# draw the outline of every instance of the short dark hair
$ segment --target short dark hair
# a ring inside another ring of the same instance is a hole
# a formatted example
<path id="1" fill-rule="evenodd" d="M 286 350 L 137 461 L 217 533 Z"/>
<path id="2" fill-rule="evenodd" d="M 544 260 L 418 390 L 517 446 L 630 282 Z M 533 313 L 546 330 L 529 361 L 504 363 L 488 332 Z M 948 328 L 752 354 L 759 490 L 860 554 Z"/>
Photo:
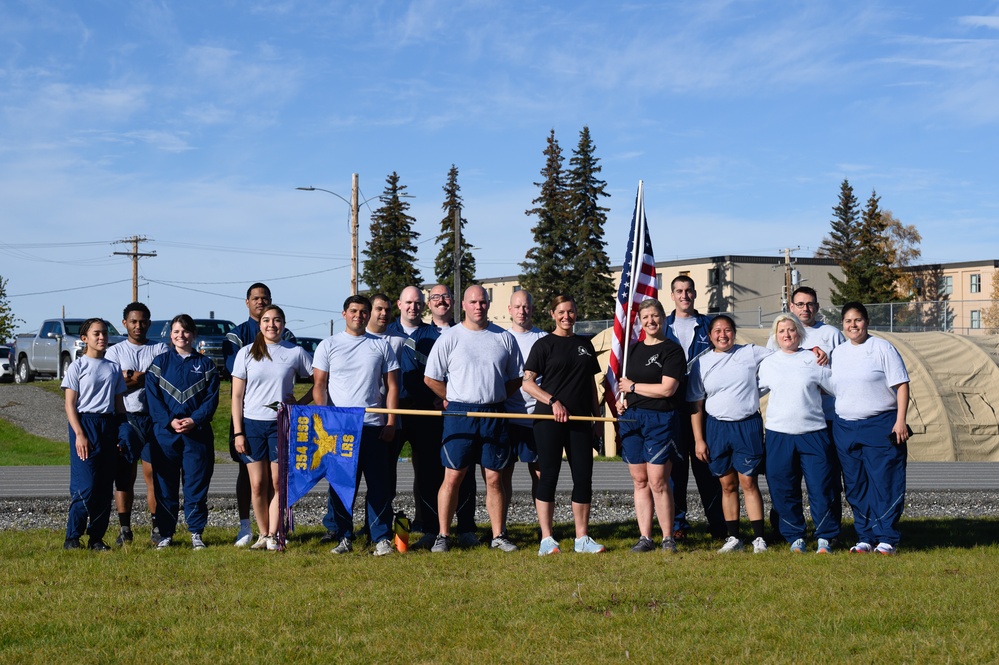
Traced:
<path id="1" fill-rule="evenodd" d="M 841 319 L 845 318 L 846 314 L 851 310 L 855 310 L 860 313 L 864 321 L 869 323 L 870 322 L 868 311 L 864 305 L 858 301 L 851 301 L 843 304 L 841 311 Z"/>
<path id="2" fill-rule="evenodd" d="M 371 302 L 367 297 L 360 295 L 352 295 L 345 299 L 343 306 L 343 310 L 345 313 L 351 304 L 360 304 L 364 306 L 366 310 L 370 313 L 372 308 Z"/>
<path id="3" fill-rule="evenodd" d="M 147 319 L 151 319 L 151 313 L 148 307 L 142 303 L 137 301 L 129 304 L 123 309 L 123 320 L 127 320 L 129 313 L 135 311 L 145 314 Z"/>
<path id="4" fill-rule="evenodd" d="M 694 281 L 689 275 L 684 275 L 680 274 L 671 281 L 670 286 L 670 291 L 672 292 L 677 282 L 685 282 L 689 283 L 692 289 L 696 289 Z"/>
<path id="5" fill-rule="evenodd" d="M 247 290 L 246 295 L 246 299 L 249 299 L 253 290 L 258 289 L 262 289 L 265 291 L 268 298 L 272 298 L 271 292 L 268 286 L 262 283 L 258 282 L 251 285 Z"/>
<path id="6" fill-rule="evenodd" d="M 371 295 L 369 299 L 372 303 L 377 300 L 382 300 L 388 303 L 391 307 L 393 303 L 388 296 L 382 293 L 376 293 Z"/>
<path id="7" fill-rule="evenodd" d="M 818 299 L 816 291 L 812 288 L 807 286 L 799 286 L 792 292 L 791 297 L 792 302 L 798 294 L 802 294 L 809 295 L 816 299 L 814 300 L 818 303 Z"/>

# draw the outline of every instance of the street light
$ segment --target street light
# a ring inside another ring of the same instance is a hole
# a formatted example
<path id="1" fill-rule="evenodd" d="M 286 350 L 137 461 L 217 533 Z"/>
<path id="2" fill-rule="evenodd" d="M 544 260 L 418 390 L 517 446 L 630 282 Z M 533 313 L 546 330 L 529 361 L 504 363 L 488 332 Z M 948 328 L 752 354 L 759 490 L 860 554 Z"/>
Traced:
<path id="1" fill-rule="evenodd" d="M 312 186 L 306 187 L 296 187 L 297 190 L 306 191 L 321 191 L 335 196 L 349 205 L 351 212 L 351 266 L 352 270 L 351 285 L 351 295 L 357 295 L 359 282 L 358 271 L 358 219 L 359 207 L 373 200 L 382 198 L 381 194 L 367 198 L 363 201 L 358 201 L 359 188 L 358 179 L 358 173 L 353 173 L 352 178 L 352 193 L 349 201 L 339 194 L 330 190 Z M 414 198 L 408 195 L 399 195 L 400 198 Z"/>
<path id="2" fill-rule="evenodd" d="M 351 295 L 357 295 L 358 291 L 358 210 L 359 206 L 358 199 L 358 173 L 352 174 L 352 193 L 350 201 L 333 191 L 321 188 L 311 187 L 299 187 L 295 189 L 306 191 L 322 191 L 333 195 L 342 200 L 350 206 L 351 212 Z"/>

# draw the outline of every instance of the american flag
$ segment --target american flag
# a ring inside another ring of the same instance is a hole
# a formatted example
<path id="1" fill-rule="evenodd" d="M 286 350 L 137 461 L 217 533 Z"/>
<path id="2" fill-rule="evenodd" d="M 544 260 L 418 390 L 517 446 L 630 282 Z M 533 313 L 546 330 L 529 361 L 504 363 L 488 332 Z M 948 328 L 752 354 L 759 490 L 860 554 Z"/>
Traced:
<path id="1" fill-rule="evenodd" d="M 618 392 L 618 379 L 622 376 L 626 361 L 628 346 L 642 338 L 641 324 L 637 316 L 639 304 L 647 298 L 658 298 L 655 263 L 651 241 L 648 231 L 644 207 L 643 183 L 639 181 L 635 209 L 615 307 L 614 332 L 611 343 L 611 349 L 605 381 L 605 401 L 616 412 L 615 404 Z M 634 260 L 636 252 L 642 252 L 639 262 Z"/>

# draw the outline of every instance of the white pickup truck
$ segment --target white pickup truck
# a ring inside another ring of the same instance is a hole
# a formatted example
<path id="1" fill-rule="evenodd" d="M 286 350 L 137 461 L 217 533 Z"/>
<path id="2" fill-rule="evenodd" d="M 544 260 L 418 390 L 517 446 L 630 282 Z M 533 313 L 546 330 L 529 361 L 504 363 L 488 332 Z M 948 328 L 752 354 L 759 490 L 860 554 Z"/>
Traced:
<path id="1" fill-rule="evenodd" d="M 69 364 L 84 352 L 84 344 L 80 337 L 80 328 L 85 319 L 52 319 L 44 321 L 36 334 L 19 334 L 11 351 L 11 362 L 14 367 L 14 378 L 17 383 L 26 383 L 31 381 L 37 376 L 52 376 L 58 378 L 64 376 Z M 108 322 L 109 344 L 117 343 L 125 338 Z"/>

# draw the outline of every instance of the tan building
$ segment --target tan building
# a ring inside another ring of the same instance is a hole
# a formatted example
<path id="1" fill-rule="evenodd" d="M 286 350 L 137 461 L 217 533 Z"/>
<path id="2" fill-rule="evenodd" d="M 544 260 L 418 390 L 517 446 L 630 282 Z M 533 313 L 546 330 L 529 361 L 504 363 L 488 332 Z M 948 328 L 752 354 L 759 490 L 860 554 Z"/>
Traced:
<path id="1" fill-rule="evenodd" d="M 992 280 L 999 267 L 999 259 L 916 266 L 912 267 L 914 296 L 923 318 L 929 321 L 934 329 L 969 335 L 982 335 L 989 332 L 988 313 L 993 304 L 992 297 Z"/>
<path id="2" fill-rule="evenodd" d="M 738 325 L 747 327 L 768 326 L 776 314 L 781 313 L 785 279 L 791 279 L 794 287 L 800 285 L 815 288 L 822 306 L 829 305 L 832 285 L 829 274 L 842 278 L 842 270 L 835 262 L 827 259 L 803 258 L 793 259 L 790 271 L 785 268 L 783 257 L 777 256 L 770 257 L 731 255 L 683 260 L 657 262 L 656 267 L 661 299 L 669 312 L 669 283 L 678 275 L 689 275 L 696 285 L 698 310 L 705 313 L 725 312 L 733 315 Z M 491 320 L 504 327 L 509 327 L 510 321 L 506 306 L 513 292 L 520 289 L 519 275 L 480 279 L 494 305 L 490 311 Z M 612 280 L 616 287 L 620 282 L 622 266 L 614 266 Z"/>

